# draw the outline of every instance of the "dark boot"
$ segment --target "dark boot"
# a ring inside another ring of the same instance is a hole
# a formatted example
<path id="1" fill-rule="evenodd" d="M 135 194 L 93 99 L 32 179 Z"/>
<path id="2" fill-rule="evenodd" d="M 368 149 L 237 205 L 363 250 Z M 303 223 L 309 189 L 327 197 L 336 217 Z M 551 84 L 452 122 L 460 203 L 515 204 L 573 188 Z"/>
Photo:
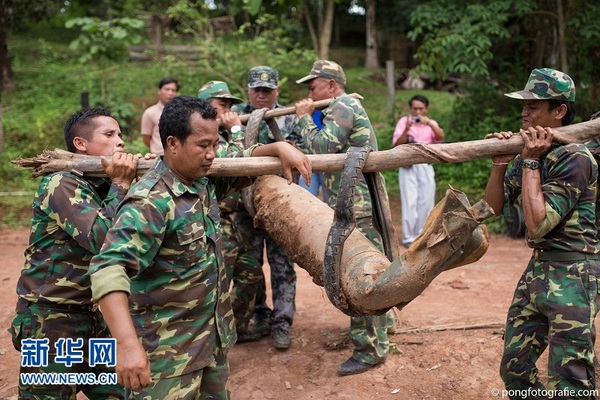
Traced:
<path id="1" fill-rule="evenodd" d="M 386 360 L 384 359 L 374 364 L 368 364 L 350 357 L 350 358 L 339 366 L 337 370 L 338 375 L 343 376 L 357 374 L 365 372 L 384 362 Z"/>
<path id="2" fill-rule="evenodd" d="M 281 329 L 274 329 L 271 333 L 272 342 L 273 346 L 277 349 L 288 349 L 291 345 L 291 339 L 288 331 Z"/>
<path id="3" fill-rule="evenodd" d="M 265 320 L 260 320 L 255 322 L 255 323 L 251 329 L 252 331 L 257 332 L 262 336 L 266 336 L 270 334 L 271 332 L 271 327 L 269 322 L 268 319 L 263 319 Z"/>
<path id="4" fill-rule="evenodd" d="M 236 343 L 244 343 L 257 341 L 261 339 L 262 337 L 260 333 L 252 330 L 250 330 L 250 331 L 238 333 L 238 338 Z"/>

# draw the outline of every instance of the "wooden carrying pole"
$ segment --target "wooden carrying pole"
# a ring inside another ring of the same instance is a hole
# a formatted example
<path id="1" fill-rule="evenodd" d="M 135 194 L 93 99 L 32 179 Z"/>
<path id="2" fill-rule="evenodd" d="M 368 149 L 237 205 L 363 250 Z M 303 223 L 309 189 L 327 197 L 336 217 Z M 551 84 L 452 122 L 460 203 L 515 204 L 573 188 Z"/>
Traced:
<path id="1" fill-rule="evenodd" d="M 389 150 L 372 152 L 365 163 L 364 172 L 379 171 L 422 163 L 455 163 L 504 154 L 519 154 L 524 146 L 523 140 L 519 134 L 515 134 L 511 139 L 488 139 L 454 143 L 432 144 L 414 144 L 401 145 Z M 99 157 L 74 154 L 61 150 L 46 151 L 41 155 L 33 158 L 12 160 L 14 164 L 26 168 L 34 168 L 33 177 L 63 170 L 73 170 L 89 176 L 105 176 Z M 207 176 L 248 176 L 277 175 L 282 173 L 281 165 L 277 157 L 248 157 L 244 158 L 215 158 Z M 600 135 L 600 119 L 593 120 L 554 129 L 556 143 L 583 143 Z M 307 155 L 312 162 L 313 172 L 324 172 L 341 171 L 347 154 Z M 138 165 L 138 173 L 142 174 L 153 166 L 156 161 L 141 159 Z"/>
<path id="2" fill-rule="evenodd" d="M 287 107 L 281 107 L 266 111 L 263 117 L 264 120 L 283 116 L 293 114 L 295 113 L 295 106 L 289 106 Z M 326 99 L 313 102 L 315 109 L 323 109 L 329 106 L 329 104 L 336 98 Z M 250 117 L 250 114 L 240 115 L 240 121 L 244 124 L 246 124 Z M 363 98 L 360 94 L 352 93 L 347 95 L 357 100 L 362 100 Z M 222 123 L 217 119 L 219 125 Z"/>

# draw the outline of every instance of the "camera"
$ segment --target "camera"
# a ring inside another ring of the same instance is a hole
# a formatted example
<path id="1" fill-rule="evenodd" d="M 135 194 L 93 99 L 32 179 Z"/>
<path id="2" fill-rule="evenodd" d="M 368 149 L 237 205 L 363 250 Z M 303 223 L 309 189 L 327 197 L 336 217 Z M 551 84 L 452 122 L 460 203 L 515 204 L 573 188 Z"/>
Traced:
<path id="1" fill-rule="evenodd" d="M 419 123 L 421 122 L 421 118 L 418 116 L 414 116 L 416 117 L 411 117 L 411 118 L 414 122 Z"/>

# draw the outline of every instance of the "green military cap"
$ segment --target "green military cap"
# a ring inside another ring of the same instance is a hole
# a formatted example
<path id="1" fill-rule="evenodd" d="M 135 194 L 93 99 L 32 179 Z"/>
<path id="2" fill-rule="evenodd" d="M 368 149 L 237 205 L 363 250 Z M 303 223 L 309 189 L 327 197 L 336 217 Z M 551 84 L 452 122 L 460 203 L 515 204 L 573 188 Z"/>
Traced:
<path id="1" fill-rule="evenodd" d="M 573 81 L 570 76 L 560 71 L 548 68 L 541 68 L 532 70 L 524 90 L 505 94 L 507 97 L 525 100 L 548 100 L 553 99 L 572 102 L 575 102 L 575 86 Z"/>
<path id="2" fill-rule="evenodd" d="M 338 64 L 332 61 L 324 60 L 319 60 L 314 63 L 309 75 L 308 75 L 296 81 L 296 83 L 304 83 L 314 79 L 319 78 L 331 79 L 343 85 L 347 84 L 346 83 L 346 77 L 342 67 Z"/>
<path id="3" fill-rule="evenodd" d="M 277 70 L 273 68 L 266 66 L 258 66 L 250 69 L 248 73 L 248 87 L 251 88 L 263 87 L 273 89 L 278 89 L 278 81 L 279 75 Z"/>
<path id="4" fill-rule="evenodd" d="M 237 104 L 242 102 L 243 100 L 239 98 L 232 95 L 229 90 L 228 86 L 225 82 L 219 81 L 210 81 L 201 87 L 199 91 L 197 97 L 201 99 L 208 100 L 212 98 L 218 98 L 227 99 L 231 100 L 233 104 Z"/>

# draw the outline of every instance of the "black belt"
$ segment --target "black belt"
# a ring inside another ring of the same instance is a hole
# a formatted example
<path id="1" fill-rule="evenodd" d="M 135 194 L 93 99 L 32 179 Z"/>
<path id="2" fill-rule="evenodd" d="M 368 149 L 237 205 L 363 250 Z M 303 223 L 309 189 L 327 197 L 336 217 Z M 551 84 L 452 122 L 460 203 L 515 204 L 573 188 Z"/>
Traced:
<path id="1" fill-rule="evenodd" d="M 57 303 L 51 303 L 31 302 L 25 299 L 19 298 L 17 305 L 17 310 L 22 310 L 28 308 L 32 305 L 42 308 L 52 310 L 62 311 L 76 313 L 91 313 L 96 312 L 98 308 L 96 304 L 92 305 L 85 305 Z"/>
<path id="2" fill-rule="evenodd" d="M 541 261 L 569 261 L 592 260 L 600 260 L 600 254 L 593 254 L 576 252 L 558 251 L 554 251 L 534 250 L 532 257 L 536 260 Z"/>

